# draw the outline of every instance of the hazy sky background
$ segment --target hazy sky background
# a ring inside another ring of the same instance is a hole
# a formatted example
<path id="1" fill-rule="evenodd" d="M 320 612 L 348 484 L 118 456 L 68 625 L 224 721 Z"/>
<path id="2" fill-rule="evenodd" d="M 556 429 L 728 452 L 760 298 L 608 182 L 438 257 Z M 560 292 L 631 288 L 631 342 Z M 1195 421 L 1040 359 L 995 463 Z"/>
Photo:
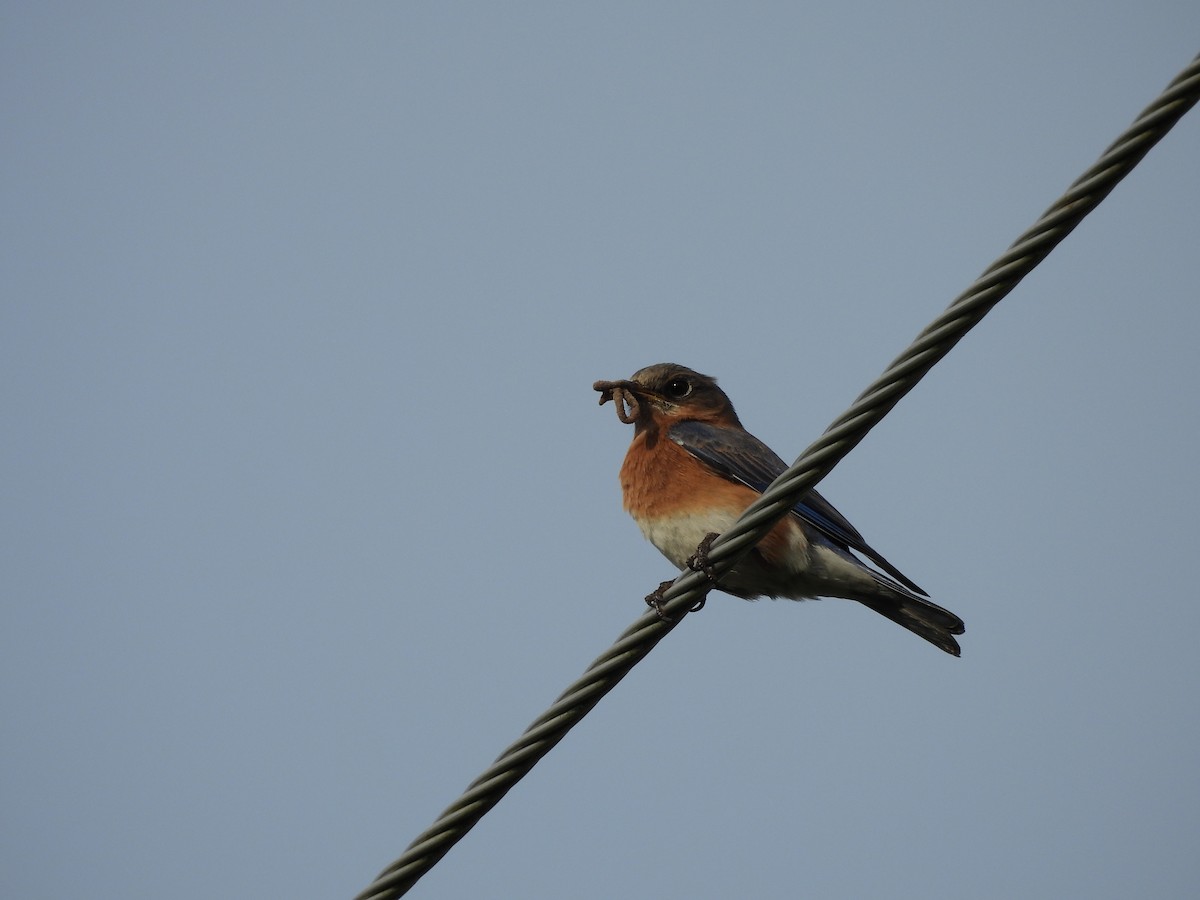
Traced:
<path id="1" fill-rule="evenodd" d="M 719 376 L 747 426 L 790 461 L 1114 139 L 1200 49 L 1200 3 L 1016 3 L 4 3 L 0 30 L 2 497 L 0 895 L 16 898 L 348 898 L 364 887 L 644 609 L 641 597 L 673 572 L 620 509 L 617 473 L 630 434 L 589 385 L 668 359 Z M 745 602 L 719 594 L 675 631 L 411 892 L 412 898 L 1184 897 L 1200 890 L 1200 601 L 1196 584 L 1200 357 L 1200 115 L 1194 110 L 1117 191 L 838 467 L 820 488 L 895 564 L 968 622 L 959 661 L 851 602 Z"/>

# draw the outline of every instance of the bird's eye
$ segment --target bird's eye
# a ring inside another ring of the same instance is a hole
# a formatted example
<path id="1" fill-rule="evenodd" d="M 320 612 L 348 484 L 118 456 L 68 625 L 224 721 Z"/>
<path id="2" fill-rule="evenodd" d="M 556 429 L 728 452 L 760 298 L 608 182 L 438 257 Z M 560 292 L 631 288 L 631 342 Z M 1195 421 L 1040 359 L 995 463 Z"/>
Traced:
<path id="1" fill-rule="evenodd" d="M 666 393 L 670 396 L 676 398 L 682 398 L 687 396 L 691 393 L 692 387 L 691 383 L 685 378 L 674 378 L 666 385 Z"/>

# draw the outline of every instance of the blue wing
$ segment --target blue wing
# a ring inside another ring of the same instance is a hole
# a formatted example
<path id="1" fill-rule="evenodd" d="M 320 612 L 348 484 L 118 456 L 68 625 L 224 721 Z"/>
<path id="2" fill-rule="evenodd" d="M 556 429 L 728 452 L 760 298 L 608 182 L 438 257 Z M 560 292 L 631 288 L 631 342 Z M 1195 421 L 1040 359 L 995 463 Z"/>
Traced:
<path id="1" fill-rule="evenodd" d="M 723 428 L 699 421 L 682 421 L 670 427 L 668 437 L 724 477 L 743 484 L 760 493 L 788 468 L 783 460 L 762 442 L 744 430 Z M 927 593 L 908 578 L 869 545 L 853 525 L 814 489 L 808 493 L 793 509 L 793 514 L 815 529 L 840 548 L 859 552 L 906 587 L 926 597 Z"/>

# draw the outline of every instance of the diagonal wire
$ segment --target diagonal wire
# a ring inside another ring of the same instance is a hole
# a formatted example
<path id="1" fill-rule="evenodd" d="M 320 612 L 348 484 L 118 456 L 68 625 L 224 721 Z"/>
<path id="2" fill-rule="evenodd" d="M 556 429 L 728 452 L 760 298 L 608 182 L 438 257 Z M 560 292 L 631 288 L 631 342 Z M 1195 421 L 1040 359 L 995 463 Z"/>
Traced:
<path id="1" fill-rule="evenodd" d="M 1198 55 L 1079 179 L 910 345 L 745 513 L 710 547 L 709 556 L 715 578 L 721 576 L 842 459 L 940 359 L 1063 240 L 1200 98 L 1200 59 Z M 680 576 L 665 593 L 664 611 L 672 618 L 668 622 L 649 611 L 633 623 L 486 771 L 355 900 L 392 900 L 405 894 L 484 815 L 682 619 L 692 605 L 712 588 L 706 575 L 689 571 Z"/>

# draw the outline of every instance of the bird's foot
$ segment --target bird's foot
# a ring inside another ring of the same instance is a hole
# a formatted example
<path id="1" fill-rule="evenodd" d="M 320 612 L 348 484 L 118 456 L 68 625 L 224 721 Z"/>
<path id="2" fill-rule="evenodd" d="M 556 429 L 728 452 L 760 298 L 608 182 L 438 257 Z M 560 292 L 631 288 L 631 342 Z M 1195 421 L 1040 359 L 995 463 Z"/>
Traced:
<path id="1" fill-rule="evenodd" d="M 685 564 L 689 570 L 703 573 L 714 587 L 718 584 L 713 568 L 708 559 L 708 553 L 713 542 L 719 535 L 713 532 L 707 534 L 698 546 L 696 552 L 687 558 Z M 663 581 L 655 591 L 645 597 L 645 601 L 649 607 L 653 609 L 664 622 L 674 623 L 674 619 L 664 613 L 663 608 L 664 595 L 674 581 Z M 688 611 L 697 612 L 704 608 L 708 596 L 704 595 Z"/>
<path id="2" fill-rule="evenodd" d="M 675 620 L 664 613 L 662 605 L 665 591 L 673 584 L 673 581 L 669 580 L 661 583 L 655 591 L 645 597 L 646 604 L 655 611 L 661 621 L 674 624 Z"/>
<path id="3" fill-rule="evenodd" d="M 698 545 L 696 552 L 689 557 L 685 562 L 688 568 L 694 571 L 703 573 L 714 587 L 718 584 L 714 573 L 713 568 L 708 558 L 708 554 L 713 542 L 719 535 L 710 531 Z M 706 596 L 700 598 L 690 611 L 695 612 L 701 610 L 706 602 Z"/>

